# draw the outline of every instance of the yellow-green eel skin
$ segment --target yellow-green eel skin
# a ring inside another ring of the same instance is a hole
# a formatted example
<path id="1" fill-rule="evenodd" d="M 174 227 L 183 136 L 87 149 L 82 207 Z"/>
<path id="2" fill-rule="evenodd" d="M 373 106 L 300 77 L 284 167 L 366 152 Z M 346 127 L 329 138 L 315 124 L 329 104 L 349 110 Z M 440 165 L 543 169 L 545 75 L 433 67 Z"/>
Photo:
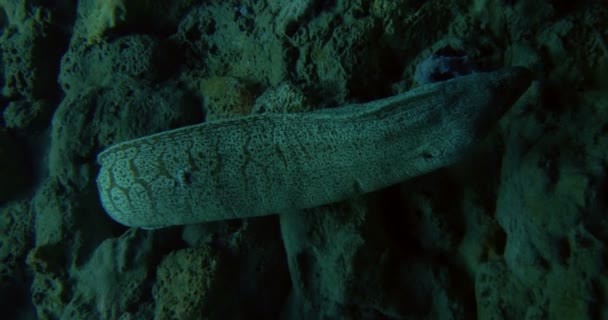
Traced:
<path id="1" fill-rule="evenodd" d="M 512 67 L 493 72 L 477 73 L 419 87 L 401 94 L 369 102 L 300 113 L 267 113 L 199 124 L 150 135 L 111 146 L 99 154 L 97 160 L 100 166 L 97 183 L 102 206 L 113 219 L 127 226 L 153 228 L 290 212 L 343 200 L 360 194 L 374 191 L 429 172 L 456 162 L 487 132 L 531 84 L 531 73 L 522 67 Z"/>

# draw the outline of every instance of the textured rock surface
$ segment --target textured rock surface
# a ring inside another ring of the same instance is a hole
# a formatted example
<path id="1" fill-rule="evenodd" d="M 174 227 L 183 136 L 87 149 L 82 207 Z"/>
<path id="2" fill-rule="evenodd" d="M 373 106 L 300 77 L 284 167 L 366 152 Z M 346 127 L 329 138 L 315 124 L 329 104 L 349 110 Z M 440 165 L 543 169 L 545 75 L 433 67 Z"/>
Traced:
<path id="1" fill-rule="evenodd" d="M 9 150 L 23 150 L 27 161 L 3 153 L 0 164 L 19 164 L 16 171 L 0 165 L 0 231 L 1 305 L 4 318 L 75 319 L 164 319 L 178 312 L 218 319 L 253 317 L 293 319 L 346 318 L 373 319 L 608 319 L 608 283 L 606 263 L 608 192 L 608 6 L 603 1 L 423 1 L 397 0 L 163 1 L 161 5 L 146 5 L 149 1 L 63 0 L 46 7 L 46 1 L 0 0 L 0 132 L 10 131 Z M 448 52 L 468 57 L 480 71 L 522 64 L 533 71 L 538 81 L 475 152 L 459 165 L 349 201 L 286 216 L 221 222 L 152 231 L 130 230 L 113 223 L 101 209 L 93 181 L 98 169 L 94 159 L 99 150 L 122 140 L 205 120 L 205 115 L 228 117 L 251 112 L 290 112 L 372 100 L 415 87 L 417 70 L 432 56 Z M 33 172 L 32 192 L 14 193 L 28 168 Z M 169 279 L 177 279 L 187 284 L 177 289 Z"/>
<path id="2" fill-rule="evenodd" d="M 288 82 L 287 82 L 268 89 L 256 99 L 252 109 L 252 113 L 277 112 L 285 113 L 292 112 L 301 112 L 310 111 L 312 107 L 307 97 L 301 89 L 294 85 Z"/>
<path id="3" fill-rule="evenodd" d="M 31 297 L 29 287 L 31 281 L 31 277 L 27 271 L 25 260 L 29 250 L 32 246 L 34 239 L 34 230 L 33 225 L 34 213 L 27 199 L 4 204 L 0 210 L 0 305 L 6 312 L 4 317 L 9 318 L 21 318 L 26 319 L 35 313 L 32 310 L 25 307 L 31 304 Z M 21 304 L 25 304 L 22 309 Z"/>
<path id="4" fill-rule="evenodd" d="M 157 270 L 156 283 L 152 291 L 155 302 L 155 319 L 201 319 L 205 314 L 205 307 L 209 308 L 209 300 L 214 291 L 210 290 L 218 271 L 217 261 L 204 246 L 203 248 L 192 248 L 176 251 L 164 257 Z"/>
<path id="5" fill-rule="evenodd" d="M 28 202 L 24 201 L 16 201 L 0 209 L 0 224 L 2 237 L 0 240 L 0 276 L 3 280 L 2 283 L 6 283 L 14 279 L 20 279 L 26 274 L 23 274 L 23 262 L 28 250 L 32 243 L 34 234 L 33 229 L 33 213 Z"/>
<path id="6" fill-rule="evenodd" d="M 228 77 L 209 77 L 201 80 L 198 85 L 198 89 L 204 98 L 204 105 L 206 121 L 242 116 L 250 114 L 253 102 L 253 96 L 248 88 L 236 78 Z"/>
<path id="7" fill-rule="evenodd" d="M 187 315 L 193 315 L 195 320 L 201 317 L 209 319 L 225 319 L 229 318 L 240 319 L 254 316 L 269 319 L 278 319 L 286 300 L 290 289 L 287 262 L 279 232 L 278 219 L 251 219 L 243 221 L 235 220 L 185 226 L 183 233 L 183 240 L 196 249 L 183 250 L 175 256 L 167 259 L 163 279 L 170 273 L 180 279 L 190 279 L 194 281 L 207 281 L 202 285 L 187 285 L 187 290 L 182 286 L 178 287 L 175 281 L 158 282 L 155 286 L 155 298 L 158 306 L 156 317 L 181 310 Z M 172 308 L 171 303 L 181 295 L 181 290 L 189 294 L 195 291 L 201 294 L 188 298 L 189 304 L 180 302 Z M 192 259 L 204 265 L 200 268 L 186 267 L 184 261 Z M 167 266 L 177 263 L 183 266 L 178 268 Z M 191 308 L 197 304 L 201 308 Z"/>
<path id="8" fill-rule="evenodd" d="M 62 53 L 66 42 L 52 19 L 58 15 L 53 8 L 37 7 L 31 7 L 23 1 L 8 1 L 2 1 L 2 10 L 7 23 L 4 28 L 0 39 L 4 77 L 2 94 L 12 98 L 20 97 L 30 99 L 51 98 L 57 96 L 59 92 L 56 87 L 57 62 Z"/>
<path id="9" fill-rule="evenodd" d="M 202 121 L 202 114 L 197 101 L 193 96 L 171 84 L 156 88 L 128 77 L 114 76 L 112 86 L 89 87 L 65 98 L 59 105 L 52 119 L 51 146 L 49 154 L 49 174 L 56 177 L 64 184 L 84 188 L 89 181 L 88 176 L 96 169 L 90 159 L 95 158 L 100 147 L 136 137 Z"/>
<path id="10" fill-rule="evenodd" d="M 3 114 L 4 119 L 7 128 L 18 129 L 28 129 L 30 130 L 36 128 L 44 127 L 52 114 L 53 109 L 49 101 L 43 100 L 29 101 L 25 99 L 21 100 L 17 100 L 9 102 Z"/>
<path id="11" fill-rule="evenodd" d="M 99 245 L 84 265 L 72 265 L 71 274 L 76 284 L 75 289 L 71 294 L 69 301 L 61 313 L 61 318 L 68 319 L 83 319 L 87 318 L 106 319 L 114 319 L 125 318 L 136 319 L 151 318 L 152 312 L 152 305 L 149 300 L 150 282 L 148 278 L 150 273 L 149 266 L 154 254 L 153 249 L 155 235 L 141 230 L 130 230 L 119 237 L 105 240 Z"/>
<path id="12" fill-rule="evenodd" d="M 105 42 L 97 46 L 92 47 L 79 43 L 73 43 L 62 59 L 59 80 L 63 91 L 76 94 L 80 91 L 103 86 L 115 86 L 115 77 L 121 75 L 141 80 L 153 80 L 158 77 L 155 65 L 162 62 L 162 49 L 157 40 L 150 36 L 144 35 L 130 35 L 118 39 L 110 43 Z"/>

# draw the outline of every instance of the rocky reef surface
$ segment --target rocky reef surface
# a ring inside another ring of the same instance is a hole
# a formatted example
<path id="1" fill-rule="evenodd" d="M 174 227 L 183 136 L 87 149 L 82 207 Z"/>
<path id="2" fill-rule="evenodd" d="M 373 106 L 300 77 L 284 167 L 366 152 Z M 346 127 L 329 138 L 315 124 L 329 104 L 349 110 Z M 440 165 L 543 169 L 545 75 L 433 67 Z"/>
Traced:
<path id="1" fill-rule="evenodd" d="M 604 1 L 518 0 L 430 1 L 408 0 L 229 0 L 225 1 L 67 0 L 0 0 L 0 291 L 3 319 L 430 319 L 608 319 L 608 278 L 606 273 L 608 229 L 608 6 Z M 534 83 L 475 150 L 458 164 L 352 200 L 297 212 L 279 212 L 272 216 L 148 230 L 123 227 L 107 216 L 100 204 L 95 182 L 98 152 L 112 144 L 181 126 L 254 113 L 307 111 L 386 97 L 426 83 L 508 66 L 525 66 L 534 73 Z"/>

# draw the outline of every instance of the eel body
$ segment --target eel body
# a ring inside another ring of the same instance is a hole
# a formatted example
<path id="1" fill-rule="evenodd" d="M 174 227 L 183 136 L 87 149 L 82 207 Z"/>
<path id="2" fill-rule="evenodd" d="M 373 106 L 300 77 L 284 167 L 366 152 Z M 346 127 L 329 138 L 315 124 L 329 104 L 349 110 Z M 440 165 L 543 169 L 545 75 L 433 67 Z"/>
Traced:
<path id="1" fill-rule="evenodd" d="M 529 86 L 532 77 L 526 69 L 515 67 L 487 73 L 477 73 L 420 87 L 398 95 L 365 103 L 302 113 L 253 115 L 232 119 L 203 123 L 151 135 L 117 144 L 101 152 L 97 158 L 100 168 L 97 183 L 102 205 L 111 217 L 124 225 L 149 228 L 258 216 L 312 207 L 339 201 L 363 193 L 374 191 L 451 164 L 460 159 L 467 149 L 482 137 L 487 131 Z"/>

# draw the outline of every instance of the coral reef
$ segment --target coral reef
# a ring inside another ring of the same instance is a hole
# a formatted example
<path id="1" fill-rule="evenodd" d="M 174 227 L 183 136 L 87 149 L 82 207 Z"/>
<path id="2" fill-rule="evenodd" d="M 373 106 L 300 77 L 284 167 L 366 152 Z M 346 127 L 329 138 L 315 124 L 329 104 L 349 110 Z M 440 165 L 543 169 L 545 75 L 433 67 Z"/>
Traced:
<path id="1" fill-rule="evenodd" d="M 493 0 L 467 1 L 359 0 L 288 0 L 166 1 L 88 0 L 78 1 L 0 0 L 0 275 L 3 318 L 40 319 L 323 319 L 608 319 L 608 284 L 606 261 L 608 191 L 608 6 L 603 1 Z M 186 125 L 255 113 L 306 111 L 385 98 L 426 83 L 478 70 L 494 70 L 509 66 L 525 66 L 535 75 L 532 86 L 482 142 L 456 165 L 344 202 L 281 215 L 150 230 L 129 229 L 112 221 L 102 208 L 94 181 L 99 169 L 95 159 L 100 151 L 118 142 Z"/>

